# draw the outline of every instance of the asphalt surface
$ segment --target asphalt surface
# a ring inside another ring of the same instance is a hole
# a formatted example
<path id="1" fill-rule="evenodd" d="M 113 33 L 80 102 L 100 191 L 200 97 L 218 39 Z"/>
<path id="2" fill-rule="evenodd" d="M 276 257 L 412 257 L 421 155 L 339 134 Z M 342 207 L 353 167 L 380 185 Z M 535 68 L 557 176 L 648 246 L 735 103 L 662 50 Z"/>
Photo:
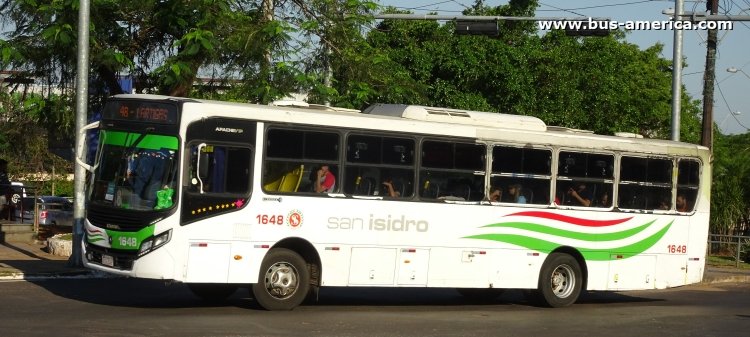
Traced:
<path id="1" fill-rule="evenodd" d="M 15 280 L 49 278 L 72 277 L 83 278 L 106 277 L 108 274 L 72 266 L 67 256 L 59 256 L 48 253 L 46 242 L 0 242 L 0 280 Z M 722 267 L 708 266 L 704 276 L 703 283 L 708 284 L 734 282 L 741 282 L 750 283 L 750 270 L 730 267 Z"/>

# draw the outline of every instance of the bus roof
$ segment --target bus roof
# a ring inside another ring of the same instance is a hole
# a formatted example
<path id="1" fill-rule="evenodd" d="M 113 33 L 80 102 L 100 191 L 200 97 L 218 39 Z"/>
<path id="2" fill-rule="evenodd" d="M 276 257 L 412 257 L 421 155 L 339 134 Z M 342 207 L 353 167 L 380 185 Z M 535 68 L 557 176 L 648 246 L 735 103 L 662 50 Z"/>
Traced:
<path id="1" fill-rule="evenodd" d="M 547 125 L 536 117 L 421 106 L 417 105 L 389 104 L 375 104 L 361 112 L 357 110 L 309 104 L 304 102 L 278 102 L 266 105 L 153 95 L 125 94 L 113 96 L 118 99 L 170 100 L 183 103 L 184 112 L 192 118 L 204 118 L 198 111 L 205 111 L 205 105 L 221 106 L 223 109 L 209 109 L 213 115 L 234 118 L 251 118 L 263 121 L 269 121 L 379 130 L 417 134 L 475 138 L 483 140 L 493 140 L 530 145 L 554 145 L 605 150 L 609 149 L 622 151 L 664 153 L 688 155 L 697 155 L 699 151 L 707 151 L 705 146 L 669 140 L 644 138 L 632 133 L 619 133 L 615 135 L 599 135 L 589 131 Z"/>

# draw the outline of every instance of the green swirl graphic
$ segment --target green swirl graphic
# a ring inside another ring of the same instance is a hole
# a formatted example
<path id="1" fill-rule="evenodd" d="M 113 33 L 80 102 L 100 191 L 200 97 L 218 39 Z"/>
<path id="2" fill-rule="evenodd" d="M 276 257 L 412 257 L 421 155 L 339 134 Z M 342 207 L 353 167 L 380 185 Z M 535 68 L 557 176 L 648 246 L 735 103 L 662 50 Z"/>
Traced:
<path id="1" fill-rule="evenodd" d="M 525 223 L 505 223 L 489 225 L 483 227 L 501 227 L 520 228 L 534 231 L 538 233 L 555 235 L 560 237 L 591 242 L 613 241 L 629 237 L 641 232 L 646 228 L 652 225 L 654 220 L 644 225 L 632 229 L 619 232 L 601 234 L 583 233 L 557 229 L 542 225 Z M 642 253 L 656 244 L 666 233 L 674 222 L 672 221 L 663 228 L 649 237 L 629 245 L 619 247 L 602 249 L 595 249 L 576 247 L 587 261 L 605 261 L 628 258 Z M 548 253 L 564 244 L 522 235 L 510 234 L 481 234 L 464 237 L 464 238 L 487 240 L 507 243 L 544 253 Z M 609 238 L 605 240 L 600 240 L 596 237 L 604 235 Z M 516 227 L 520 225 L 524 227 Z"/>

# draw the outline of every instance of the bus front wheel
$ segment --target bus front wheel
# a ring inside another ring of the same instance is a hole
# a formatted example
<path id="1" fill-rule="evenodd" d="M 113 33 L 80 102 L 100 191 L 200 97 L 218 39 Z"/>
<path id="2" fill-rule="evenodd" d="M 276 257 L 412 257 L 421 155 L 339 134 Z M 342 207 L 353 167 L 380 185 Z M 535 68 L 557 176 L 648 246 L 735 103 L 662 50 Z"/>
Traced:
<path id="1" fill-rule="evenodd" d="M 583 281 L 583 276 L 580 265 L 576 259 L 568 254 L 560 253 L 552 253 L 545 262 L 541 270 L 538 291 L 541 298 L 545 304 L 551 307 L 565 307 L 571 305 L 576 302 L 581 292 Z"/>
<path id="2" fill-rule="evenodd" d="M 298 254 L 292 250 L 281 248 L 274 248 L 268 252 L 262 263 L 260 272 L 258 282 L 252 285 L 252 289 L 256 302 L 262 307 L 267 310 L 291 310 L 301 304 L 307 296 L 310 285 L 310 276 L 307 269 L 305 260 Z"/>

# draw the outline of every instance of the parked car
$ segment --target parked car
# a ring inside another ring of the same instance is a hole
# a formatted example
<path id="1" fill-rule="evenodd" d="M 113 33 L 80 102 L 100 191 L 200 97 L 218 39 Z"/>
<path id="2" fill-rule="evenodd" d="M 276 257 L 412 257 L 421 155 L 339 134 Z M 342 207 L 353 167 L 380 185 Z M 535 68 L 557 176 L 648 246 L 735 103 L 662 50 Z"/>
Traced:
<path id="1" fill-rule="evenodd" d="M 41 196 L 36 198 L 39 212 L 39 225 L 66 226 L 72 226 L 74 221 L 73 214 L 73 203 L 64 197 L 52 196 Z M 22 198 L 20 207 L 16 208 L 16 218 L 22 218 L 24 222 L 29 221 L 33 221 L 34 207 L 34 197 Z"/>

